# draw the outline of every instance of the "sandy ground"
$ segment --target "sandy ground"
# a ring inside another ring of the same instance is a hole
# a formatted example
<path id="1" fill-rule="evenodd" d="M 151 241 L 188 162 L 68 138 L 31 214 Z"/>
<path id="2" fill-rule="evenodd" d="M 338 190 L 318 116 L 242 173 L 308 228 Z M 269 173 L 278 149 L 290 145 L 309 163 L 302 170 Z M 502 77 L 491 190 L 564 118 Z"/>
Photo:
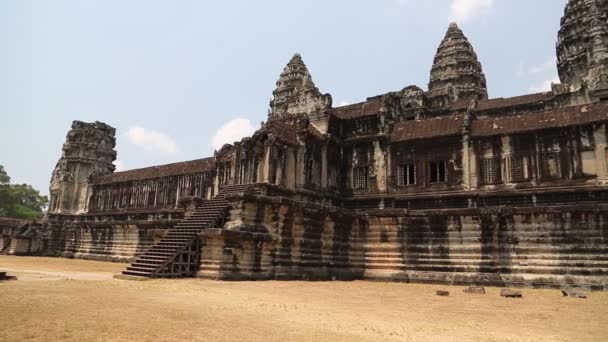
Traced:
<path id="1" fill-rule="evenodd" d="M 594 292 L 586 299 L 563 298 L 558 290 L 524 290 L 524 299 L 506 299 L 499 296 L 500 289 L 489 287 L 487 295 L 469 295 L 462 292 L 463 287 L 438 286 L 366 282 L 218 282 L 195 279 L 134 281 L 113 279 L 112 275 L 119 272 L 126 265 L 91 261 L 50 258 L 0 256 L 0 270 L 8 270 L 20 279 L 0 283 L 0 341 L 543 341 L 608 341 L 608 293 Z M 434 292 L 439 289 L 450 290 L 450 297 L 437 297 Z"/>

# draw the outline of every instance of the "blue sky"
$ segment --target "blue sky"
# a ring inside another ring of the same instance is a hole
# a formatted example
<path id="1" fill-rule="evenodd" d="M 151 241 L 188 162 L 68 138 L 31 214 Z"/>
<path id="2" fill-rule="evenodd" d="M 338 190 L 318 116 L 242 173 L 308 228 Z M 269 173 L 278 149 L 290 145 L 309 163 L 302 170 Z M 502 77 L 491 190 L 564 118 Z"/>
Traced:
<path id="1" fill-rule="evenodd" d="M 490 97 L 508 97 L 547 89 L 557 76 L 555 64 L 555 44 L 565 0 L 376 0 L 326 1 L 262 0 L 253 1 L 67 0 L 0 0 L 0 165 L 4 165 L 14 182 L 28 182 L 47 194 L 52 170 L 61 153 L 61 147 L 72 120 L 103 121 L 117 128 L 118 163 L 121 170 L 211 156 L 215 146 L 248 133 L 266 119 L 269 99 L 281 70 L 295 52 L 301 53 L 320 91 L 332 93 L 335 105 L 362 101 L 366 98 L 414 84 L 426 89 L 433 57 L 450 21 L 458 21 L 475 48 L 487 78 Z"/>

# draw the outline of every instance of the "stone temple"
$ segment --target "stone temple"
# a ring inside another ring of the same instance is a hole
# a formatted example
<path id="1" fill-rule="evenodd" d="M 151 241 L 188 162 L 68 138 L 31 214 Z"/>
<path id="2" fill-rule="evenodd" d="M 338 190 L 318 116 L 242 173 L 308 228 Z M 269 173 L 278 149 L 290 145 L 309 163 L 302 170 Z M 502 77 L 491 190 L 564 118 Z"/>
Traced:
<path id="1" fill-rule="evenodd" d="M 554 84 L 551 91 L 514 97 L 489 99 L 484 71 L 470 41 L 456 24 L 450 25 L 435 54 L 427 90 L 414 86 L 368 98 L 365 102 L 334 108 L 331 95 L 320 92 L 299 53 L 294 55 L 278 78 L 266 122 L 250 137 L 221 148 L 212 157 L 115 173 L 115 129 L 103 123 L 73 122 L 51 180 L 51 204 L 45 220 L 38 222 L 0 221 L 2 236 L 0 248 L 4 253 L 45 255 L 129 262 L 122 274 L 137 277 L 196 277 L 231 280 L 298 279 L 366 279 L 411 282 L 548 287 L 570 284 L 608 290 L 608 0 L 568 0 L 556 47 L 560 84 Z"/>

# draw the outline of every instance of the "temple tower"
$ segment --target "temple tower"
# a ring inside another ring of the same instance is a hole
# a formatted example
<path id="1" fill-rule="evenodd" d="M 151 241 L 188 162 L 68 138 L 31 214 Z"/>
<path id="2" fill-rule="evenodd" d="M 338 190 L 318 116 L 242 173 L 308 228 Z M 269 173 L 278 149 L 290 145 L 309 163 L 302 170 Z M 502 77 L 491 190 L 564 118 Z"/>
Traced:
<path id="1" fill-rule="evenodd" d="M 89 195 L 89 180 L 91 176 L 108 174 L 114 172 L 115 168 L 113 162 L 116 158 L 115 143 L 115 129 L 104 123 L 99 122 L 89 123 L 74 121 L 63 146 L 63 152 L 53 172 L 50 187 L 50 202 L 49 213 L 78 214 L 85 212 L 87 208 Z"/>
<path id="2" fill-rule="evenodd" d="M 315 85 L 309 72 L 300 55 L 296 53 L 292 58 L 284 69 L 276 83 L 276 88 L 273 92 L 273 98 L 270 102 L 269 120 L 295 117 L 303 115 L 307 115 L 313 125 L 322 132 L 326 131 L 327 124 L 328 112 L 332 105 L 332 99 L 330 94 L 322 94 Z"/>
<path id="3" fill-rule="evenodd" d="M 451 23 L 443 40 L 438 48 L 431 71 L 428 96 L 432 107 L 444 107 L 454 102 L 459 101 L 484 100 L 488 98 L 485 75 L 482 70 L 482 67 L 472 46 L 466 37 L 456 23 Z"/>
<path id="4" fill-rule="evenodd" d="M 608 98 L 608 0 L 569 0 L 566 6 L 564 15 L 561 20 L 561 26 L 558 36 L 557 51 L 558 69 L 561 82 L 569 86 L 571 91 L 581 91 L 587 94 L 592 101 Z"/>

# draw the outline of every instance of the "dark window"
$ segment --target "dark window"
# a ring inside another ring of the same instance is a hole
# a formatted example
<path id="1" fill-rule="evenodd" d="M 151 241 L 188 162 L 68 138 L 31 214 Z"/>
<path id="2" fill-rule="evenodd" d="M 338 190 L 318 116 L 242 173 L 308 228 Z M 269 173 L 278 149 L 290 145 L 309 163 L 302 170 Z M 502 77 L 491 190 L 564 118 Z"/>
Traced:
<path id="1" fill-rule="evenodd" d="M 529 179 L 528 173 L 529 175 L 528 157 L 522 156 L 510 156 L 511 164 L 510 162 L 511 167 L 512 181 L 515 182 L 522 182 Z"/>
<path id="2" fill-rule="evenodd" d="M 493 157 L 491 158 L 484 158 L 480 159 L 480 175 L 481 179 L 480 180 L 482 184 L 497 184 L 501 182 L 501 161 L 500 157 Z"/>
<path id="3" fill-rule="evenodd" d="M 404 186 L 415 185 L 416 183 L 416 169 L 414 164 L 412 163 L 407 163 L 409 164 L 404 164 L 399 166 L 398 173 L 398 185 L 400 186 Z"/>
<path id="4" fill-rule="evenodd" d="M 558 152 L 546 152 L 540 154 L 541 165 L 542 179 L 557 179 L 561 178 L 561 165 Z"/>
<path id="5" fill-rule="evenodd" d="M 442 160 L 444 161 L 436 161 L 430 162 L 430 183 L 446 183 L 447 179 L 447 161 Z"/>
<path id="6" fill-rule="evenodd" d="M 357 167 L 353 169 L 353 185 L 355 189 L 366 189 L 368 185 L 367 186 L 368 176 L 368 167 Z"/>

